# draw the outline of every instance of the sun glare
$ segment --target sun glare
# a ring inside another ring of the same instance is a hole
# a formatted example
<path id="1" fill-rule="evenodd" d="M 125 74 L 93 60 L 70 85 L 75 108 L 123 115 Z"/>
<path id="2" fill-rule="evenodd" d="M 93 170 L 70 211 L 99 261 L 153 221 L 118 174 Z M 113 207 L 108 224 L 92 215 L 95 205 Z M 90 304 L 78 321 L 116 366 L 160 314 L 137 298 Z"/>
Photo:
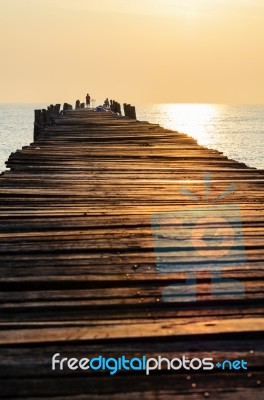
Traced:
<path id="1" fill-rule="evenodd" d="M 198 140 L 200 144 L 206 144 L 208 140 L 208 133 L 207 126 L 211 124 L 212 121 L 220 111 L 220 106 L 211 104 L 159 104 L 160 112 L 165 113 L 167 118 L 166 127 L 186 133 L 190 134 Z"/>

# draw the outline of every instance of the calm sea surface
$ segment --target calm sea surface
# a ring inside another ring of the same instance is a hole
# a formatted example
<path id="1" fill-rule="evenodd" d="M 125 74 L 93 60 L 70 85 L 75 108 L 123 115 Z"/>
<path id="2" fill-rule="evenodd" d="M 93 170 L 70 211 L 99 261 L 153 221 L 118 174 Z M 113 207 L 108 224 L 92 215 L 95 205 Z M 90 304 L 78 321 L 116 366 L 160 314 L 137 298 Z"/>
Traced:
<path id="1" fill-rule="evenodd" d="M 246 163 L 249 166 L 264 169 L 264 105 L 239 105 L 239 106 L 204 104 L 149 104 L 147 105 L 136 105 L 138 119 L 156 123 L 168 128 L 189 134 L 198 140 L 198 143 L 221 151 L 230 158 Z M 0 171 L 5 170 L 5 162 L 13 151 L 31 143 L 33 140 L 33 131 L 34 109 L 41 108 L 46 108 L 46 104 L 20 105 L 0 104 Z"/>

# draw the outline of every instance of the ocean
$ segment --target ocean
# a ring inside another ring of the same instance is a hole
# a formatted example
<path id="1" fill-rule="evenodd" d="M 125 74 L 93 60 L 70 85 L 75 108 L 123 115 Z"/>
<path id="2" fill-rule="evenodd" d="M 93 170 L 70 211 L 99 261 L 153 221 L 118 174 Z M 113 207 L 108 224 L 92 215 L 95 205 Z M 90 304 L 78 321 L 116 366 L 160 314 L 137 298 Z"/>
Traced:
<path id="1" fill-rule="evenodd" d="M 243 162 L 249 166 L 264 170 L 264 105 L 232 105 L 210 104 L 176 104 L 141 104 L 136 105 L 137 119 L 154 123 L 157 123 L 166 128 L 186 133 L 198 140 L 199 144 L 221 151 L 227 156 L 235 160 Z M 0 104 L 0 171 L 5 170 L 5 162 L 8 158 L 10 154 L 23 146 L 28 145 L 33 141 L 33 133 L 34 109 L 46 108 L 47 104 Z"/>

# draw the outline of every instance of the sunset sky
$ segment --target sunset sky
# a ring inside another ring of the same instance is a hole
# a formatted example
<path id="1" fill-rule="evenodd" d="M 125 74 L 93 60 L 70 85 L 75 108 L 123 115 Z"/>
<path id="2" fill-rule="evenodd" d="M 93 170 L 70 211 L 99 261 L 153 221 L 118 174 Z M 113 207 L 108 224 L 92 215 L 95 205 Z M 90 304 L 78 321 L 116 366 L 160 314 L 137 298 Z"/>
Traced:
<path id="1" fill-rule="evenodd" d="M 87 91 L 100 102 L 107 96 L 116 100 L 137 103 L 187 102 L 196 103 L 264 103 L 264 0 L 0 0 L 0 47 L 1 51 L 0 78 L 0 102 L 73 102 L 78 98 L 84 97 Z"/>

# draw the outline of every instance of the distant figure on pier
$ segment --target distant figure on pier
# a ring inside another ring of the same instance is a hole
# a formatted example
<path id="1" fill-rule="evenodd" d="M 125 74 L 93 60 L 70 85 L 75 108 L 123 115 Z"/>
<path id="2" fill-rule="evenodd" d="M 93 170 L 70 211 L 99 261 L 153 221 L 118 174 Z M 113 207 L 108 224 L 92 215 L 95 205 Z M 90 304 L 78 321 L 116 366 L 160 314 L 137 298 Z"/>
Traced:
<path id="1" fill-rule="evenodd" d="M 108 98 L 106 98 L 104 102 L 104 105 L 103 106 L 108 109 L 110 106 L 110 104 Z"/>
<path id="2" fill-rule="evenodd" d="M 91 98 L 89 94 L 87 92 L 86 99 L 86 106 L 89 107 L 90 107 L 90 100 Z"/>

